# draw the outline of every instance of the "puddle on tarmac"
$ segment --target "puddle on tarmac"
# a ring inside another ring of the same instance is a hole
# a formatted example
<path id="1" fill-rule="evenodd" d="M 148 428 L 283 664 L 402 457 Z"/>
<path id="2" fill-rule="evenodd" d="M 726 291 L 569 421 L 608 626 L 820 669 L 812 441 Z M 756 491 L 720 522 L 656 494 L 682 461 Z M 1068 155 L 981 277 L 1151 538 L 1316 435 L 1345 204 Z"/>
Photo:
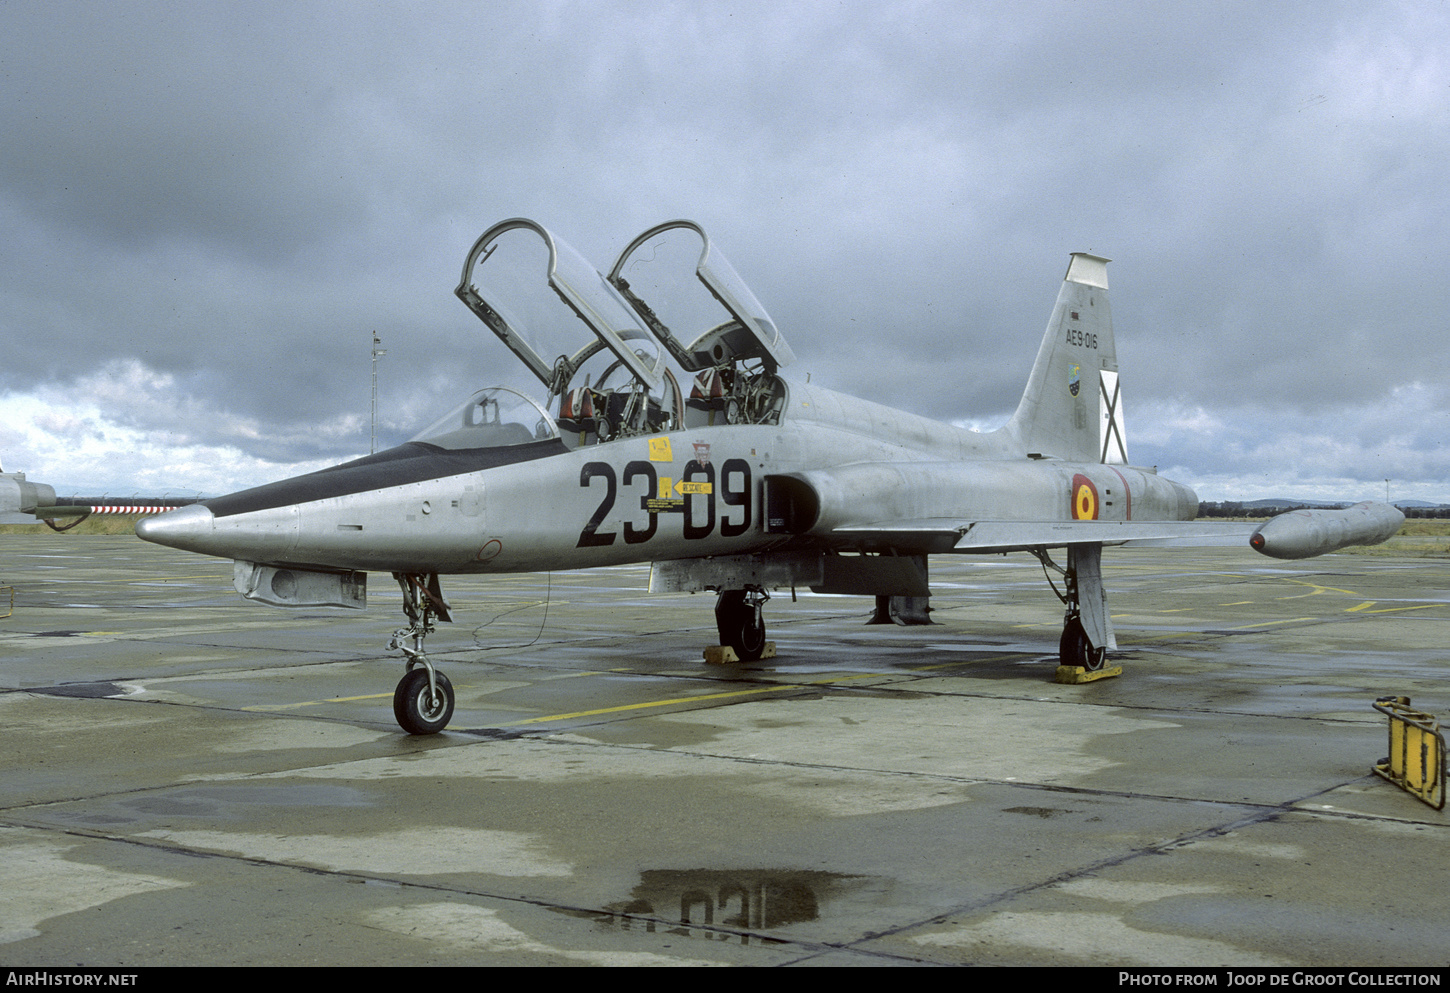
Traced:
<path id="1" fill-rule="evenodd" d="M 159 817 L 170 818 L 182 817 L 208 821 L 235 820 L 251 812 L 246 809 L 253 806 L 328 808 L 373 806 L 373 800 L 363 791 L 344 786 L 307 784 L 294 786 L 242 786 L 189 788 L 124 799 L 116 802 L 107 810 L 57 814 L 58 818 L 67 822 L 87 825 L 130 824 Z"/>
<path id="2" fill-rule="evenodd" d="M 61 684 L 56 686 L 28 688 L 27 692 L 58 697 L 96 699 L 129 695 L 132 691 L 119 684 L 111 682 Z M 49 632 L 50 636 L 69 636 L 64 632 Z"/>
<path id="3" fill-rule="evenodd" d="M 602 929 L 614 930 L 639 930 L 726 940 L 736 936 L 723 934 L 719 929 L 763 931 L 827 917 L 832 907 L 862 895 L 863 891 L 879 889 L 885 882 L 872 877 L 793 869 L 767 870 L 754 869 L 722 870 L 699 869 L 695 870 L 651 870 L 643 872 L 629 899 L 606 905 L 604 913 L 588 913 Z M 742 944 L 749 942 L 750 935 L 739 935 Z"/>

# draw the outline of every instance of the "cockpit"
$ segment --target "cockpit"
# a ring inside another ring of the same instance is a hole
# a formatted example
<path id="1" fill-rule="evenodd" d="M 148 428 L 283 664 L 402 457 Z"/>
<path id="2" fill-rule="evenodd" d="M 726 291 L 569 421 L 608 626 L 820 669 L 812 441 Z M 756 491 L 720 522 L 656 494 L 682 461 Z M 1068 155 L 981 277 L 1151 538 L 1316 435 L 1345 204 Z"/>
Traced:
<path id="1" fill-rule="evenodd" d="M 538 403 L 519 392 L 506 387 L 493 387 L 476 393 L 462 404 L 409 440 L 424 443 L 447 450 L 465 450 L 519 445 L 559 438 L 559 430 L 553 417 Z"/>
<path id="2" fill-rule="evenodd" d="M 456 294 L 542 383 L 547 397 L 541 405 L 503 386 L 482 392 L 414 439 L 449 448 L 517 444 L 557 437 L 571 448 L 629 437 L 717 425 L 778 423 L 786 403 L 786 387 L 777 374 L 794 356 L 764 309 L 697 223 L 679 219 L 646 230 L 623 251 L 606 277 L 567 244 L 534 221 L 518 218 L 501 222 L 484 233 L 469 252 Z"/>

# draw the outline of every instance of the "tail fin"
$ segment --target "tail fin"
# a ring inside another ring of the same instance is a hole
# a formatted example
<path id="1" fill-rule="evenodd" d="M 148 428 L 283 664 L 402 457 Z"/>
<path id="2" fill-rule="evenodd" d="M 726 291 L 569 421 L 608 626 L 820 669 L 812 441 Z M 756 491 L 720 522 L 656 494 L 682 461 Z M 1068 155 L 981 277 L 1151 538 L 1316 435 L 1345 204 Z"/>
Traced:
<path id="1" fill-rule="evenodd" d="M 1006 430 L 1020 441 L 1027 453 L 1081 462 L 1127 463 L 1127 456 L 1118 386 L 1118 371 L 1108 297 L 1107 258 L 1074 252 L 1022 399 Z"/>

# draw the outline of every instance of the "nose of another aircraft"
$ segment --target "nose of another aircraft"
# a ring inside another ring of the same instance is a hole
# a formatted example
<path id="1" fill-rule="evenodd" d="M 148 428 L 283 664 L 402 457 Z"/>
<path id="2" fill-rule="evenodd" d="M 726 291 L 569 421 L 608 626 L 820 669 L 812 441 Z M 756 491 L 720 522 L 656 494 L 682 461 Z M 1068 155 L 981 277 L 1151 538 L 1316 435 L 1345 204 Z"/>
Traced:
<path id="1" fill-rule="evenodd" d="M 214 517 L 210 509 L 200 504 L 194 504 L 155 516 L 141 519 L 136 525 L 135 531 L 138 537 L 151 542 L 191 551 L 207 552 L 207 540 L 213 532 Z"/>

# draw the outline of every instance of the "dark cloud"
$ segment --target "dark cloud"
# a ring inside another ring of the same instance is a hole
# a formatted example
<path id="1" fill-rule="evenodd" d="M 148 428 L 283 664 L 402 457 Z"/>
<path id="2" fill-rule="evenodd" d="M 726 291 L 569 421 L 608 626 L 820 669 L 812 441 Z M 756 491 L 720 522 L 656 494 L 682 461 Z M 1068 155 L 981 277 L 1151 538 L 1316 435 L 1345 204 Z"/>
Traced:
<path id="1" fill-rule="evenodd" d="M 1381 476 L 1386 429 L 1394 427 L 1395 471 L 1450 499 L 1435 436 L 1384 424 L 1381 411 L 1444 418 L 1445 393 L 1413 385 L 1442 381 L 1450 346 L 1441 326 L 1447 209 L 1439 175 L 1450 151 L 1450 16 L 1440 7 L 1395 4 L 1043 3 L 1003 5 L 940 3 L 423 3 L 8 3 L 0 8 L 0 218 L 0 330 L 8 345 L 0 392 L 69 398 L 119 430 L 232 453 L 238 476 L 349 456 L 366 447 L 371 332 L 386 339 L 379 379 L 385 435 L 403 438 L 456 395 L 522 372 L 452 295 L 466 248 L 492 221 L 521 214 L 543 221 L 603 269 L 637 231 L 672 216 L 699 219 L 783 328 L 812 381 L 952 420 L 992 421 L 1013 408 L 1071 250 L 1108 254 L 1128 407 L 1170 418 L 1202 408 L 1215 436 L 1144 425 L 1144 449 L 1202 479 L 1227 479 L 1234 460 L 1309 477 L 1301 452 L 1343 442 L 1333 479 Z"/>

